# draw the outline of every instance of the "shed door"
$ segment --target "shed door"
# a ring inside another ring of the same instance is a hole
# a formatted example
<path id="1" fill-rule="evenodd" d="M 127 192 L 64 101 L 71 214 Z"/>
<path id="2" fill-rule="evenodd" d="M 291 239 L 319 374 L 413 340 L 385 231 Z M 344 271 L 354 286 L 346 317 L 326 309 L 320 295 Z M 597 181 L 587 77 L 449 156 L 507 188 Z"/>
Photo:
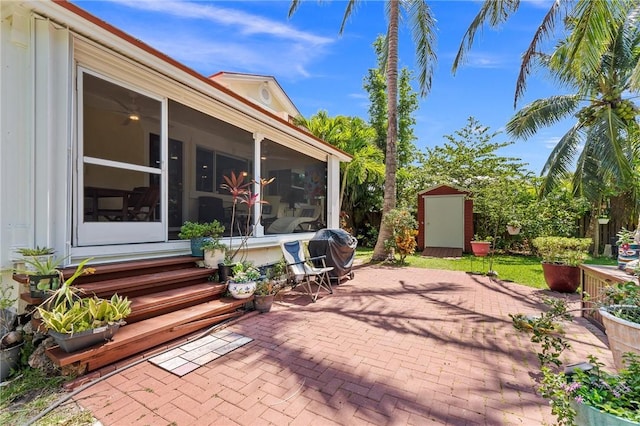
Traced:
<path id="1" fill-rule="evenodd" d="M 425 216 L 424 220 L 425 226 L 425 247 L 464 248 L 464 195 L 446 195 L 442 196 L 428 196 L 424 197 L 425 209 Z"/>

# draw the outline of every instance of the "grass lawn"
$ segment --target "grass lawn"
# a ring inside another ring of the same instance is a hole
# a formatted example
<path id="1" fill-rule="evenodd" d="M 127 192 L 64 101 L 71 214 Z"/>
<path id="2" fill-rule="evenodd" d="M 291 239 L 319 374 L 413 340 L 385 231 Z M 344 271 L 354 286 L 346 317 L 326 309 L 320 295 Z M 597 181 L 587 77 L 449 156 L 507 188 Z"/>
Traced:
<path id="1" fill-rule="evenodd" d="M 500 280 L 511 281 L 531 287 L 543 289 L 547 288 L 543 275 L 540 258 L 532 256 L 498 254 L 484 259 L 476 257 L 471 254 L 464 254 L 462 258 L 456 259 L 430 258 L 418 255 L 408 256 L 406 260 L 406 266 L 435 269 L 453 270 L 478 273 L 487 273 L 491 259 L 493 263 L 491 269 L 497 273 Z M 617 265 L 616 259 L 600 257 L 598 258 L 590 258 L 584 262 L 588 264 L 611 265 Z M 364 248 L 358 248 L 356 252 L 356 258 L 369 263 L 374 249 Z"/>

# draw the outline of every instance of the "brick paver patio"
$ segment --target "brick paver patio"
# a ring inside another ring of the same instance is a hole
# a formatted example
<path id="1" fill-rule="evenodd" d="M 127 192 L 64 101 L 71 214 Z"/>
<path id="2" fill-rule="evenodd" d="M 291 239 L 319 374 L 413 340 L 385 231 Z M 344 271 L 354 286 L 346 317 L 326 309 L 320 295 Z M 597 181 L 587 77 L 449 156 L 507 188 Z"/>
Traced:
<path id="1" fill-rule="evenodd" d="M 538 363 L 528 336 L 514 331 L 508 313 L 539 313 L 541 298 L 551 293 L 514 284 L 492 281 L 488 277 L 461 272 L 376 266 L 366 266 L 355 271 L 355 279 L 334 287 L 334 294 L 325 296 L 314 303 L 294 293 L 286 293 L 270 313 L 251 316 L 232 325 L 227 330 L 252 338 L 251 342 L 181 377 L 172 374 L 148 362 L 144 362 L 115 375 L 80 393 L 75 399 L 105 425 L 368 425 L 537 425 L 554 422 L 547 402 L 534 392 Z M 588 353 L 596 354 L 606 365 L 613 365 L 604 336 L 584 319 L 579 319 L 566 329 L 575 349 L 565 356 L 571 362 L 584 361 Z"/>

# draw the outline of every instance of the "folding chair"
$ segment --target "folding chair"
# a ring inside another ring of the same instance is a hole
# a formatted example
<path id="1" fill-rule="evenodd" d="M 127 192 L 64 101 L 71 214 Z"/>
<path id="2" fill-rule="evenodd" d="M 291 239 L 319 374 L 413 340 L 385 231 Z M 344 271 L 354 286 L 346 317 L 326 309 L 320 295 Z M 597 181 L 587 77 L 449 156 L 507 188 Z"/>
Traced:
<path id="1" fill-rule="evenodd" d="M 291 242 L 282 242 L 281 248 L 289 270 L 294 282 L 294 286 L 301 285 L 311 298 L 313 302 L 315 302 L 321 289 L 323 289 L 331 294 L 333 293 L 330 278 L 326 272 L 333 271 L 334 267 L 327 267 L 325 261 L 326 256 L 306 257 L 304 247 L 301 241 L 293 241 Z M 311 278 L 314 277 L 317 285 L 315 294 L 311 286 Z M 315 266 L 320 264 L 323 266 Z"/>

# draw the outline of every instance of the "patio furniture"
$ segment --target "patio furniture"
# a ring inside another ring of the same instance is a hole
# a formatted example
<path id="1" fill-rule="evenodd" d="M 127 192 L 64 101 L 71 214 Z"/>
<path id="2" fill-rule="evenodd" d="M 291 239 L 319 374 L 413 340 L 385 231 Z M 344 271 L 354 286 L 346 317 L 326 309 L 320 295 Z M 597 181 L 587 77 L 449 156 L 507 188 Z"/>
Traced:
<path id="1" fill-rule="evenodd" d="M 304 246 L 301 241 L 293 241 L 289 242 L 283 242 L 281 246 L 283 254 L 295 286 L 301 285 L 306 293 L 308 293 L 314 303 L 316 301 L 321 288 L 331 294 L 333 293 L 330 279 L 327 273 L 335 269 L 332 267 L 327 267 L 325 261 L 326 256 L 307 257 L 305 253 Z M 311 283 L 311 278 L 315 278 L 315 283 L 317 286 L 314 293 Z"/>
<path id="2" fill-rule="evenodd" d="M 304 206 L 296 209 L 294 216 L 287 216 L 278 218 L 267 228 L 266 232 L 272 234 L 292 233 L 296 231 L 312 231 L 312 225 L 317 222 L 320 216 L 321 212 L 320 206 Z"/>

